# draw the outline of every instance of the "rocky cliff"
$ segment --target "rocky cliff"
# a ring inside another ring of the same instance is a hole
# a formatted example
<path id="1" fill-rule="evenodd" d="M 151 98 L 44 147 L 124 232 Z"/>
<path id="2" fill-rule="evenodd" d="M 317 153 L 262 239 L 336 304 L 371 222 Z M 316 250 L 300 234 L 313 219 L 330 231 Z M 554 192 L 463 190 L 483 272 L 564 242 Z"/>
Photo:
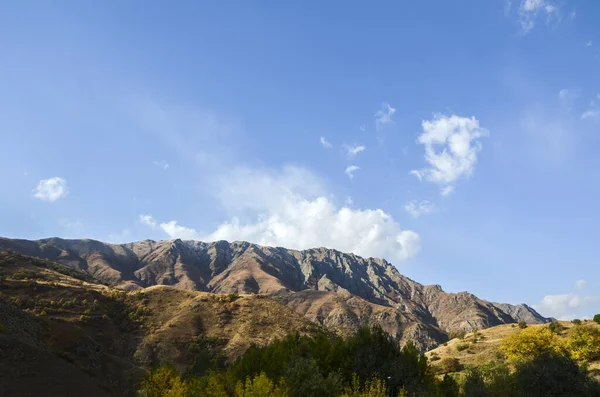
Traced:
<path id="1" fill-rule="evenodd" d="M 430 348 L 447 339 L 447 332 L 463 330 L 470 331 L 522 320 L 531 323 L 540 323 L 549 321 L 527 306 L 490 303 L 466 292 L 446 294 L 439 285 L 424 286 L 400 274 L 396 268 L 382 259 L 364 258 L 330 249 L 318 248 L 301 251 L 261 246 L 245 242 L 205 242 L 174 240 L 157 242 L 149 240 L 119 245 L 103 243 L 95 240 L 67 240 L 52 238 L 34 241 L 0 238 L 0 250 L 11 249 L 18 252 L 51 260 L 82 271 L 102 282 L 122 289 L 136 289 L 159 285 L 170 285 L 181 289 L 220 293 L 246 293 L 269 294 L 308 319 L 340 332 L 351 332 L 363 324 L 379 324 L 400 341 L 411 339 L 422 349 Z"/>

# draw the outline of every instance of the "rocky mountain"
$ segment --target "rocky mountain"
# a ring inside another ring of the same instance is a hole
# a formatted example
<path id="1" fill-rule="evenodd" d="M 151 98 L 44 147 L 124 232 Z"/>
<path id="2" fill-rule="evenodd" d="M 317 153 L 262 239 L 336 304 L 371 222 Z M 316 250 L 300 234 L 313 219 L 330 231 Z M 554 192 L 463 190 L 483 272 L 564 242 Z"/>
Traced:
<path id="1" fill-rule="evenodd" d="M 422 285 L 400 274 L 396 268 L 382 259 L 364 258 L 330 249 L 319 248 L 300 251 L 281 248 L 259 246 L 251 243 L 222 241 L 211 243 L 178 240 L 158 241 L 148 240 L 126 244 L 108 244 L 93 240 L 68 240 L 53 238 L 34 241 L 0 238 L 0 250 L 12 249 L 17 252 L 50 260 L 83 272 L 108 285 L 127 290 L 139 289 L 157 285 L 169 285 L 181 289 L 220 293 L 243 293 L 268 294 L 306 318 L 339 332 L 351 332 L 363 324 L 378 324 L 401 341 L 411 339 L 423 350 L 436 346 L 447 339 L 447 334 L 452 331 L 482 329 L 497 325 L 516 322 L 543 323 L 549 321 L 527 306 L 490 303 L 466 292 L 446 294 L 439 285 Z"/>

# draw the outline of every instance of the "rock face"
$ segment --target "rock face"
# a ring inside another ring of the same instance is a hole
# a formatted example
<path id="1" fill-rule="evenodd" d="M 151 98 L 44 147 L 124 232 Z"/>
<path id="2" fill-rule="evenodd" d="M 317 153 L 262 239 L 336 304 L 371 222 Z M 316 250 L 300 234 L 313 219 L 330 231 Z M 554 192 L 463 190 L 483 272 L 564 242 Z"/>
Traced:
<path id="1" fill-rule="evenodd" d="M 320 248 L 301 251 L 261 246 L 244 242 L 205 242 L 174 240 L 157 242 L 150 240 L 118 245 L 91 240 L 66 240 L 55 238 L 33 241 L 0 238 L 0 249 L 10 249 L 25 254 L 51 260 L 85 272 L 102 282 L 124 289 L 134 289 L 160 285 L 171 285 L 182 289 L 221 293 L 252 293 L 269 294 L 310 320 L 340 332 L 351 332 L 363 324 L 378 324 L 401 341 L 412 340 L 422 349 L 431 348 L 446 340 L 448 332 L 461 330 L 470 331 L 518 321 L 541 323 L 549 321 L 524 304 L 516 306 L 488 302 L 468 293 L 445 293 L 439 285 L 424 286 L 400 274 L 395 267 L 382 259 L 364 258 L 330 249 Z"/>

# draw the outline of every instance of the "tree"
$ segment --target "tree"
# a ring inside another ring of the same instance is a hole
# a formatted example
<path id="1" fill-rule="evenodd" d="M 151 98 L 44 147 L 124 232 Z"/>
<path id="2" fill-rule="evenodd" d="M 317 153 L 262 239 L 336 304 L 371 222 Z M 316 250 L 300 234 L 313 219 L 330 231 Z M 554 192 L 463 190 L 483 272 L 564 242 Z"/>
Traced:
<path id="1" fill-rule="evenodd" d="M 264 372 L 253 378 L 247 378 L 245 384 L 238 382 L 235 391 L 235 397 L 283 397 L 287 395 L 280 386 L 276 385 L 268 378 Z"/>
<path id="2" fill-rule="evenodd" d="M 567 346 L 574 360 L 583 360 L 590 361 L 600 359 L 600 330 L 587 327 L 575 327 L 569 334 L 567 340 Z"/>
<path id="3" fill-rule="evenodd" d="M 188 392 L 185 382 L 181 380 L 174 368 L 170 366 L 164 366 L 156 369 L 149 373 L 141 383 L 139 389 L 141 390 L 140 395 L 144 397 L 162 397 L 167 395 L 170 397 L 186 397 Z"/>
<path id="4" fill-rule="evenodd" d="M 551 332 L 558 334 L 565 328 L 557 321 L 553 321 L 555 322 L 551 322 L 548 327 L 549 328 Z"/>
<path id="5" fill-rule="evenodd" d="M 522 362 L 518 364 L 514 375 L 516 383 L 517 392 L 514 397 L 590 397 L 594 395 L 596 386 L 594 383 L 577 364 L 575 361 L 563 355 L 552 353 L 548 353 L 536 357 L 529 361 Z"/>
<path id="6" fill-rule="evenodd" d="M 600 324 L 600 314 L 596 314 L 593 318 L 593 321 L 599 324 Z"/>
<path id="7" fill-rule="evenodd" d="M 484 379 L 482 373 L 476 368 L 472 368 L 468 371 L 463 388 L 463 397 L 487 397 L 486 387 Z"/>
<path id="8" fill-rule="evenodd" d="M 501 343 L 498 350 L 505 355 L 508 361 L 514 362 L 530 360 L 538 356 L 550 353 L 564 355 L 568 355 L 563 339 L 546 327 L 529 327 L 511 335 L 504 339 Z"/>
<path id="9" fill-rule="evenodd" d="M 518 325 L 520 329 L 524 329 L 528 327 L 527 323 L 523 321 L 519 321 L 518 324 Z"/>
<path id="10" fill-rule="evenodd" d="M 572 320 L 572 322 L 573 324 L 578 326 L 582 324 L 582 321 L 579 319 L 576 319 Z"/>
<path id="11" fill-rule="evenodd" d="M 445 357 L 441 362 L 441 369 L 442 373 L 445 373 L 458 372 L 462 370 L 462 366 L 458 358 L 450 357 Z"/>
<path id="12" fill-rule="evenodd" d="M 339 394 L 339 388 L 337 378 L 332 374 L 325 378 L 320 372 L 316 363 L 313 359 L 299 358 L 293 361 L 289 366 L 284 377 L 284 381 L 290 397 L 302 397 L 306 396 L 323 397 L 327 397 Z"/>
<path id="13" fill-rule="evenodd" d="M 458 383 L 450 375 L 446 374 L 440 383 L 439 387 L 443 397 L 459 397 L 460 389 Z"/>

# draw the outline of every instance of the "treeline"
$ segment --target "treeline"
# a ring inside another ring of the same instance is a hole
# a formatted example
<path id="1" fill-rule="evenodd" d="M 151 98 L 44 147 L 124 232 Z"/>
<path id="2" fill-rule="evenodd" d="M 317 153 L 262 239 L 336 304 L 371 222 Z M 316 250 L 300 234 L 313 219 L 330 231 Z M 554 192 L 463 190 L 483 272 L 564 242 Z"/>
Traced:
<path id="1" fill-rule="evenodd" d="M 222 360 L 210 360 L 211 365 L 196 365 L 203 371 L 180 375 L 171 366 L 160 367 L 146 376 L 139 385 L 139 395 L 150 397 L 166 396 L 175 397 L 266 397 L 270 396 L 289 397 L 328 397 L 332 396 L 355 397 L 406 397 L 410 396 L 437 397 L 537 397 L 600 397 L 600 387 L 576 361 L 572 360 L 567 352 L 543 351 L 525 360 L 490 363 L 482 367 L 469 369 L 465 375 L 446 374 L 443 378 L 436 376 L 426 357 L 410 343 L 401 348 L 398 343 L 379 327 L 361 329 L 354 335 L 346 339 L 326 334 L 310 336 L 292 335 L 262 347 L 253 346 L 241 357 L 228 365 L 218 364 Z"/>

